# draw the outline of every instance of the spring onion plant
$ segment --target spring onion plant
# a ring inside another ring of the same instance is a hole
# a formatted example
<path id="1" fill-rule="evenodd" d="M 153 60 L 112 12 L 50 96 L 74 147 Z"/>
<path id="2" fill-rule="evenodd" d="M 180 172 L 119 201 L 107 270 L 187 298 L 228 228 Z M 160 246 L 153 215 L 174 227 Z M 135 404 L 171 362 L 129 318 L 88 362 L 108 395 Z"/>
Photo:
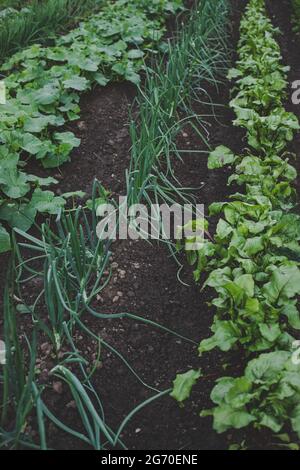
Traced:
<path id="1" fill-rule="evenodd" d="M 0 448 L 17 448 L 25 443 L 23 432 L 27 418 L 33 407 L 33 403 L 31 390 L 35 374 L 36 346 L 36 332 L 33 330 L 31 341 L 24 335 L 24 341 L 22 342 L 18 325 L 18 314 L 13 300 L 15 289 L 13 264 L 11 264 L 8 273 L 8 281 L 5 289 L 4 302 L 4 332 L 6 352 L 6 360 L 0 371 L 1 395 L 2 403 L 0 413 Z M 14 417 L 13 426 L 8 429 L 6 427 L 9 415 L 13 413 Z M 27 348 L 26 360 L 25 362 L 24 343 Z"/>
<path id="2" fill-rule="evenodd" d="M 104 199 L 107 194 L 100 184 L 95 180 L 90 210 L 80 207 L 76 209 L 62 212 L 54 224 L 45 223 L 41 226 L 39 236 L 34 236 L 15 228 L 12 251 L 13 277 L 6 291 L 5 340 L 8 352 L 7 361 L 2 379 L 3 389 L 2 426 L 6 424 L 7 412 L 12 409 L 10 396 L 16 404 L 17 426 L 12 434 L 0 428 L 0 444 L 10 448 L 28 447 L 48 449 L 47 422 L 51 421 L 58 428 L 96 450 L 111 448 L 127 448 L 119 436 L 134 415 L 142 408 L 153 401 L 170 392 L 160 390 L 144 382 L 122 354 L 87 326 L 85 319 L 91 315 L 97 321 L 128 319 L 141 322 L 169 333 L 191 341 L 161 325 L 130 313 L 110 314 L 95 310 L 95 300 L 110 280 L 109 270 L 110 244 L 97 238 L 96 231 L 97 226 L 96 205 L 100 198 Z M 93 377 L 104 348 L 116 356 L 141 385 L 148 389 L 152 396 L 132 410 L 114 433 L 106 421 L 101 397 L 93 385 Z M 66 425 L 47 403 L 46 387 L 39 384 L 38 375 L 35 369 L 36 349 L 36 335 L 50 341 L 54 348 L 57 364 L 51 373 L 65 381 L 73 397 L 84 432 L 80 433 Z M 28 346 L 30 353 L 24 357 L 17 330 L 18 317 L 17 312 L 33 317 L 34 342 Z M 94 364 L 80 353 L 76 347 L 75 330 L 87 335 L 97 346 L 97 359 Z M 26 419 L 30 413 L 36 416 L 39 434 L 38 442 L 32 441 L 26 434 Z M 24 293 L 29 282 L 34 282 L 38 289 L 35 299 L 29 303 Z M 31 357 L 29 371 L 28 366 L 27 356 Z M 22 254 L 26 248 L 26 255 Z"/>
<path id="3" fill-rule="evenodd" d="M 226 18 L 229 8 L 227 0 L 216 2 L 201 0 L 193 12 L 188 24 L 184 26 L 183 30 L 176 41 L 169 41 L 166 55 L 156 62 L 152 68 L 146 68 L 145 87 L 141 89 L 137 100 L 139 111 L 139 117 L 138 122 L 132 122 L 130 130 L 132 142 L 132 152 L 130 169 L 127 177 L 128 197 L 131 203 L 136 203 L 144 199 L 150 202 L 152 198 L 170 202 L 179 197 L 185 198 L 186 191 L 175 178 L 172 169 L 172 157 L 183 157 L 176 144 L 176 138 L 181 129 L 190 124 L 196 130 L 200 137 L 208 146 L 205 122 L 205 116 L 196 115 L 192 108 L 192 102 L 203 102 L 203 95 L 209 102 L 209 98 L 204 89 L 204 85 L 210 85 L 217 86 L 227 68 L 228 60 L 228 51 L 226 25 Z"/>

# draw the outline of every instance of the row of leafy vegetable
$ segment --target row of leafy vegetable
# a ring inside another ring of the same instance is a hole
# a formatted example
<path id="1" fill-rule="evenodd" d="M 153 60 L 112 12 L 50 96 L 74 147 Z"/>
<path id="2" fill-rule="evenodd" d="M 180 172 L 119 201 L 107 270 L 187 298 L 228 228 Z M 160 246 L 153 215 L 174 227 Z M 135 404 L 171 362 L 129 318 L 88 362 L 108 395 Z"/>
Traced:
<path id="1" fill-rule="evenodd" d="M 206 240 L 199 251 L 189 253 L 190 262 L 195 265 L 195 278 L 198 282 L 204 273 L 209 275 L 203 287 L 209 287 L 217 293 L 210 306 L 216 310 L 212 328 L 213 336 L 200 342 L 199 351 L 201 355 L 216 348 L 222 351 L 243 350 L 249 361 L 242 377 L 223 377 L 217 381 L 211 395 L 215 408 L 202 412 L 202 416 L 213 415 L 214 429 L 221 433 L 233 428 L 240 429 L 250 425 L 260 429 L 266 427 L 277 433 L 290 426 L 300 437 L 300 370 L 299 361 L 293 360 L 293 349 L 300 327 L 298 299 L 300 292 L 300 216 L 294 212 L 297 202 L 297 196 L 293 184 L 298 174 L 290 162 L 293 157 L 286 149 L 294 134 L 300 128 L 296 117 L 284 109 L 283 102 L 286 97 L 288 67 L 283 67 L 280 48 L 275 38 L 277 31 L 267 17 L 264 0 L 251 0 L 241 23 L 241 37 L 238 48 L 239 58 L 235 68 L 230 71 L 229 78 L 235 80 L 234 97 L 230 104 L 236 115 L 234 125 L 246 129 L 247 147 L 243 155 L 236 155 L 228 148 L 220 146 L 209 156 L 209 169 L 217 169 L 228 165 L 234 171 L 228 182 L 244 189 L 232 195 L 229 202 L 215 203 L 210 206 L 210 215 L 220 217 L 213 241 Z M 198 371 L 190 371 L 187 375 L 177 377 L 173 394 L 179 401 L 183 401 L 200 375 Z"/>
<path id="2" fill-rule="evenodd" d="M 99 14 L 95 15 L 65 36 L 59 38 L 53 47 L 33 46 L 15 54 L 0 69 L 5 78 L 7 103 L 0 105 L 0 218 L 11 226 L 27 231 L 33 223 L 37 213 L 56 214 L 66 203 L 65 197 L 56 197 L 53 192 L 41 189 L 58 182 L 52 178 L 40 178 L 25 172 L 26 158 L 36 158 L 46 168 L 54 168 L 67 161 L 72 150 L 80 145 L 80 141 L 73 133 L 60 130 L 66 123 L 78 119 L 80 114 L 79 95 L 96 84 L 103 86 L 114 80 L 128 80 L 136 84 L 140 81 L 139 71 L 143 68 L 145 54 L 151 53 L 159 47 L 165 30 L 166 18 L 170 13 L 174 13 L 182 8 L 181 0 L 150 3 L 145 0 L 119 0 L 113 3 L 107 2 Z M 9 233 L 0 224 L 0 253 L 10 249 Z"/>

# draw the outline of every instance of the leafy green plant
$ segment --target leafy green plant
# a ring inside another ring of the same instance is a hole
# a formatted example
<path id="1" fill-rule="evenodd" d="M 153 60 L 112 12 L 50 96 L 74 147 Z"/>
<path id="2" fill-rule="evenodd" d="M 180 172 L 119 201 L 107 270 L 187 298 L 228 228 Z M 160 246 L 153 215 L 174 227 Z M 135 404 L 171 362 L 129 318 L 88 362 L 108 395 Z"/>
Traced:
<path id="1" fill-rule="evenodd" d="M 247 128 L 248 144 L 261 155 L 236 156 L 222 145 L 210 154 L 208 164 L 210 170 L 232 165 L 236 172 L 229 178 L 229 184 L 235 183 L 246 188 L 245 194 L 238 193 L 231 196 L 232 202 L 211 204 L 210 215 L 223 215 L 218 224 L 214 242 L 206 241 L 198 253 L 190 253 L 190 261 L 197 264 L 194 277 L 199 280 L 203 270 L 210 273 L 205 285 L 215 289 L 219 296 L 211 302 L 217 311 L 213 328 L 214 334 L 211 339 L 203 341 L 200 346 L 201 353 L 216 347 L 226 351 L 239 344 L 249 351 L 259 351 L 272 348 L 276 344 L 281 347 L 290 347 L 293 337 L 286 333 L 287 320 L 291 326 L 299 328 L 299 315 L 296 305 L 296 297 L 300 292 L 300 272 L 297 261 L 290 260 L 291 254 L 299 254 L 300 226 L 299 216 L 285 213 L 295 206 L 296 194 L 291 184 L 297 178 L 297 172 L 289 163 L 289 159 L 278 156 L 292 138 L 295 130 L 299 129 L 299 124 L 295 116 L 285 112 L 281 102 L 285 92 L 282 81 L 286 82 L 286 71 L 280 65 L 280 56 L 277 43 L 272 36 L 265 36 L 265 32 L 276 33 L 269 21 L 257 7 L 260 3 L 253 1 L 241 25 L 240 58 L 237 68 L 230 72 L 230 77 L 238 78 L 237 87 L 241 86 L 244 96 L 230 102 L 238 117 L 234 124 Z M 256 104 L 257 78 L 264 77 L 268 65 L 279 77 L 280 87 L 274 85 L 274 92 L 277 87 L 277 100 Z M 257 49 L 257 43 L 266 50 L 261 68 L 261 49 Z M 288 256 L 284 256 L 286 249 L 290 250 Z M 253 37 L 258 38 L 254 45 Z M 278 64 L 278 69 L 274 68 L 274 64 Z M 261 112 L 261 118 L 255 108 Z M 252 76 L 248 75 L 250 67 Z"/>
<path id="2" fill-rule="evenodd" d="M 72 133 L 59 130 L 65 123 L 80 118 L 79 94 L 97 84 L 104 86 L 111 80 L 128 80 L 138 84 L 140 78 L 138 73 L 143 67 L 145 54 L 152 52 L 157 48 L 165 30 L 166 15 L 179 10 L 181 2 L 177 1 L 172 2 L 162 1 L 150 6 L 141 0 L 136 2 L 119 0 L 113 4 L 109 3 L 97 14 L 84 22 L 76 29 L 58 39 L 53 47 L 43 47 L 37 44 L 15 54 L 0 69 L 5 76 L 7 103 L 0 106 L 0 195 L 0 219 L 5 220 L 9 225 L 26 231 L 32 224 L 41 207 L 40 200 L 52 199 L 55 204 L 50 204 L 54 214 L 54 208 L 65 203 L 48 192 L 42 192 L 41 187 L 54 183 L 53 179 L 43 179 L 24 173 L 24 158 L 32 157 L 41 162 L 45 168 L 54 168 L 67 161 L 72 150 L 80 145 L 80 140 Z M 48 205 L 42 204 L 43 209 Z"/>
<path id="3" fill-rule="evenodd" d="M 244 193 L 232 194 L 230 202 L 215 203 L 210 206 L 210 216 L 221 216 L 217 226 L 215 237 L 205 241 L 199 251 L 188 253 L 190 264 L 197 265 L 194 274 L 197 282 L 201 279 L 203 271 L 209 275 L 202 288 L 208 286 L 216 291 L 217 296 L 210 304 L 216 311 L 212 329 L 213 337 L 202 341 L 199 347 L 200 355 L 217 347 L 225 352 L 237 347 L 247 354 L 269 351 L 249 363 L 243 377 L 234 378 L 226 377 L 219 380 L 211 395 L 212 401 L 218 406 L 202 415 L 214 415 L 214 429 L 221 433 L 231 428 L 241 429 L 251 424 L 258 428 L 266 427 L 277 433 L 287 424 L 299 435 L 299 401 L 298 366 L 293 365 L 291 353 L 295 339 L 294 335 L 300 328 L 300 314 L 298 306 L 298 297 L 300 293 L 299 245 L 300 235 L 300 218 L 293 211 L 297 202 L 297 196 L 293 184 L 298 172 L 290 164 L 290 156 L 284 151 L 299 127 L 297 117 L 285 111 L 283 104 L 287 84 L 286 67 L 282 67 L 280 50 L 274 36 L 277 32 L 267 17 L 263 0 L 251 0 L 241 23 L 241 39 L 239 43 L 239 58 L 236 68 L 230 71 L 229 78 L 235 79 L 237 96 L 230 103 L 238 118 L 233 123 L 246 129 L 249 148 L 244 155 L 236 155 L 223 145 L 210 153 L 208 165 L 211 170 L 231 165 L 233 172 L 228 185 L 234 183 L 244 188 Z"/>
<path id="4" fill-rule="evenodd" d="M 214 242 L 206 241 L 199 253 L 190 253 L 190 262 L 197 262 L 194 279 L 199 280 L 203 271 L 211 273 L 204 285 L 215 289 L 219 296 L 212 301 L 212 305 L 218 310 L 213 330 L 215 335 L 209 340 L 201 342 L 200 351 L 203 352 L 217 346 L 226 351 L 238 343 L 250 351 L 268 349 L 276 343 L 289 346 L 293 338 L 286 333 L 287 321 L 291 327 L 298 330 L 300 326 L 300 319 L 296 304 L 296 297 L 300 292 L 300 272 L 297 261 L 290 260 L 299 253 L 300 227 L 300 218 L 295 214 L 287 214 L 286 210 L 292 207 L 295 199 L 295 194 L 290 185 L 290 179 L 295 180 L 296 173 L 286 160 L 276 157 L 272 157 L 262 160 L 252 155 L 244 157 L 236 157 L 224 148 L 219 148 L 211 154 L 209 161 L 210 168 L 219 168 L 225 161 L 231 165 L 235 161 L 237 173 L 232 176 L 230 180 L 246 186 L 246 195 L 237 194 L 232 197 L 233 201 L 226 203 L 215 203 L 210 208 L 211 215 L 223 215 L 217 226 Z"/>
<path id="5" fill-rule="evenodd" d="M 217 405 L 214 409 L 202 413 L 203 416 L 212 415 L 214 419 L 214 429 L 220 433 L 232 428 L 241 429 L 251 424 L 260 429 L 264 427 L 269 429 L 276 433 L 280 432 L 288 421 L 294 432 L 300 437 L 300 394 L 299 365 L 293 365 L 290 352 L 277 351 L 267 354 L 263 354 L 256 359 L 250 361 L 246 368 L 244 376 L 238 378 L 224 377 L 217 381 L 217 384 L 213 390 L 211 396 L 212 401 Z"/>
<path id="6" fill-rule="evenodd" d="M 190 395 L 192 388 L 196 383 L 201 376 L 202 378 L 202 374 L 200 370 L 196 371 L 197 370 L 191 370 L 183 374 L 178 374 L 175 380 L 174 379 L 173 390 L 171 396 L 176 399 L 179 403 L 183 403 Z"/>

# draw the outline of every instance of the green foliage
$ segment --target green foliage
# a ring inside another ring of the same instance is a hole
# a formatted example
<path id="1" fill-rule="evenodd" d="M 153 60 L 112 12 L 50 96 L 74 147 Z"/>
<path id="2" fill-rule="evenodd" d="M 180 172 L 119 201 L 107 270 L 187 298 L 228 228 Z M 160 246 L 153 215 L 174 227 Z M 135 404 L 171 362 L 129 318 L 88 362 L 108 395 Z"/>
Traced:
<path id="1" fill-rule="evenodd" d="M 197 381 L 201 376 L 201 371 L 191 370 L 183 374 L 178 374 L 175 380 L 174 379 L 173 390 L 171 396 L 177 400 L 180 403 L 184 402 L 190 395 L 192 387 L 194 386 Z"/>
<path id="2" fill-rule="evenodd" d="M 23 431 L 26 426 L 27 418 L 33 407 L 31 388 L 35 377 L 36 345 L 36 332 L 34 328 L 31 341 L 25 336 L 28 349 L 27 354 L 28 359 L 26 365 L 23 340 L 25 335 L 20 333 L 17 317 L 18 316 L 13 299 L 15 292 L 15 284 L 12 279 L 14 275 L 14 265 L 11 261 L 7 274 L 7 281 L 4 294 L 4 331 L 6 356 L 5 365 L 3 365 L 3 374 L 1 370 L 0 380 L 2 392 L 2 402 L 0 418 L 0 449 L 4 446 L 11 446 L 16 449 L 21 445 Z M 14 420 L 8 432 L 6 426 L 10 412 L 14 412 Z"/>
<path id="3" fill-rule="evenodd" d="M 298 0 L 291 0 L 293 13 L 293 21 L 294 31 L 298 33 L 300 32 L 300 1 Z"/>
<path id="4" fill-rule="evenodd" d="M 209 169 L 214 169 L 221 168 L 225 165 L 228 165 L 234 162 L 235 158 L 234 154 L 232 153 L 230 149 L 229 149 L 224 146 L 220 146 L 217 148 L 212 152 L 211 152 L 208 164 Z"/>
<path id="5" fill-rule="evenodd" d="M 259 429 L 265 427 L 276 433 L 280 432 L 285 425 L 287 420 L 295 433 L 300 437 L 300 366 L 293 365 L 290 352 L 278 351 L 263 355 L 249 362 L 243 377 L 237 378 L 224 377 L 217 381 L 217 384 L 213 390 L 211 396 L 212 401 L 217 405 L 211 412 L 214 419 L 214 429 L 220 433 L 232 428 L 240 429 L 252 423 Z"/>
<path id="6" fill-rule="evenodd" d="M 292 185 L 298 174 L 289 163 L 289 159 L 280 154 L 299 127 L 297 119 L 294 115 L 286 113 L 282 105 L 286 86 L 286 70 L 280 64 L 281 57 L 278 45 L 273 36 L 276 32 L 264 14 L 261 1 L 252 1 L 241 24 L 241 36 L 237 66 L 228 75 L 237 79 L 236 89 L 241 90 L 231 104 L 238 118 L 235 124 L 246 128 L 250 148 L 247 155 L 236 156 L 223 145 L 210 154 L 208 165 L 211 170 L 232 164 L 234 172 L 229 181 L 245 188 L 245 194 L 238 193 L 231 196 L 231 202 L 213 204 L 210 208 L 211 215 L 221 215 L 217 228 L 214 242 L 208 241 L 197 255 L 198 261 L 194 277 L 199 280 L 203 271 L 210 273 L 205 285 L 214 289 L 218 295 L 211 303 L 218 310 L 212 329 L 214 334 L 210 339 L 202 341 L 199 351 L 203 353 L 217 347 L 225 352 L 238 345 L 251 352 L 269 350 L 275 347 L 290 348 L 292 338 L 286 328 L 298 326 L 300 318 L 296 305 L 296 298 L 300 293 L 300 270 L 297 262 L 290 259 L 286 252 L 299 254 L 300 226 L 300 216 L 288 212 L 296 205 L 296 194 Z M 257 87 L 257 81 L 262 82 L 271 73 L 275 74 L 277 81 L 273 81 L 270 90 L 277 99 L 260 101 L 261 89 Z M 286 316 L 287 310 L 294 313 Z"/>
<path id="7" fill-rule="evenodd" d="M 31 0 L 24 1 L 22 0 L 0 0 L 0 20 L 5 17 L 12 11 L 17 11 L 23 7 L 28 6 L 31 2 Z"/>
<path id="8" fill-rule="evenodd" d="M 184 199 L 186 195 L 184 190 L 178 187 L 178 181 L 174 178 L 173 165 L 174 158 L 182 159 L 182 155 L 176 143 L 178 134 L 190 125 L 197 131 L 201 138 L 206 143 L 205 120 L 201 115 L 197 116 L 192 108 L 191 103 L 203 100 L 203 82 L 207 83 L 214 87 L 218 86 L 218 81 L 224 79 L 229 53 L 227 38 L 227 22 L 229 10 L 229 2 L 225 0 L 214 2 L 207 0 L 201 0 L 193 11 L 188 22 L 175 42 L 170 41 L 161 57 L 152 68 L 147 67 L 145 84 L 137 99 L 139 107 L 139 122 L 132 122 L 130 130 L 132 143 L 131 163 L 128 178 L 128 197 L 131 203 L 136 203 L 143 199 L 148 201 L 153 200 L 163 200 L 168 202 L 172 199 L 180 197 Z M 179 111 L 183 112 L 184 118 L 180 120 Z"/>
<path id="9" fill-rule="evenodd" d="M 88 14 L 98 11 L 103 4 L 105 0 L 86 0 L 83 2 L 79 0 L 33 0 L 25 2 L 16 0 L 5 2 L 6 8 L 0 12 L 0 63 L 14 53 L 37 42 L 45 44 L 51 44 L 55 36 L 62 33 L 71 28 Z"/>
<path id="10" fill-rule="evenodd" d="M 49 212 L 47 206 L 51 208 L 50 214 L 58 213 L 64 202 L 48 192 L 42 195 L 41 188 L 49 182 L 27 174 L 24 170 L 24 158 L 33 157 L 40 161 L 45 168 L 54 168 L 69 160 L 70 152 L 81 143 L 71 132 L 59 132 L 60 128 L 68 122 L 80 118 L 79 94 L 89 89 L 96 84 L 103 86 L 112 80 L 128 80 L 138 84 L 140 79 L 138 72 L 143 68 L 144 54 L 152 51 L 159 43 L 165 30 L 166 15 L 181 8 L 181 1 L 171 2 L 164 0 L 150 5 L 142 1 L 119 0 L 113 4 L 109 3 L 99 13 L 90 18 L 68 34 L 59 38 L 54 47 L 43 47 L 37 44 L 13 55 L 2 67 L 5 78 L 7 103 L 0 106 L 0 219 L 7 221 L 9 225 L 26 230 L 33 224 L 37 212 Z M 41 204 L 40 198 L 47 200 L 47 204 Z"/>
<path id="11" fill-rule="evenodd" d="M 188 255 L 192 264 L 196 264 L 195 278 L 198 282 L 204 272 L 209 275 L 203 287 L 209 286 L 218 294 L 210 304 L 216 310 L 211 337 L 202 341 L 199 347 L 200 355 L 215 348 L 225 352 L 234 348 L 245 351 L 247 357 L 251 353 L 267 352 L 248 364 L 244 376 L 236 378 L 226 377 L 219 380 L 212 393 L 212 401 L 217 405 L 213 410 L 204 412 L 202 416 L 213 415 L 215 431 L 224 432 L 231 428 L 240 429 L 251 424 L 258 428 L 266 427 L 277 433 L 288 423 L 300 438 L 299 415 L 300 400 L 299 389 L 299 367 L 294 365 L 291 352 L 300 323 L 298 300 L 300 293 L 300 265 L 299 261 L 300 217 L 293 212 L 297 202 L 297 197 L 293 184 L 298 174 L 289 161 L 289 155 L 284 151 L 299 127 L 297 117 L 285 111 L 283 102 L 286 97 L 287 77 L 287 68 L 282 66 L 280 50 L 275 38 L 277 31 L 266 16 L 264 0 L 251 0 L 241 23 L 241 37 L 238 48 L 239 58 L 236 67 L 229 72 L 229 78 L 235 80 L 235 97 L 230 103 L 237 117 L 233 124 L 246 129 L 249 148 L 241 155 L 235 155 L 223 145 L 210 154 L 208 165 L 211 169 L 232 165 L 233 173 L 229 180 L 229 185 L 233 183 L 243 188 L 245 192 L 233 194 L 229 202 L 215 203 L 210 206 L 210 215 L 220 217 L 214 239 L 206 242 L 199 251 Z"/>
<path id="12" fill-rule="evenodd" d="M 40 227 L 40 237 L 35 237 L 18 229 L 14 230 L 11 261 L 12 266 L 5 295 L 4 337 L 7 363 L 4 367 L 4 374 L 0 376 L 0 383 L 3 388 L 2 422 L 0 422 L 0 448 L 33 448 L 47 450 L 48 444 L 47 422 L 51 422 L 75 441 L 81 441 L 95 450 L 105 450 L 116 447 L 126 449 L 120 435 L 130 420 L 145 406 L 170 393 L 171 389 L 160 391 L 144 382 L 122 354 L 102 338 L 98 327 L 106 320 L 133 319 L 189 341 L 194 342 L 150 320 L 128 313 L 108 313 L 94 310 L 99 304 L 98 297 L 111 280 L 110 251 L 111 242 L 98 238 L 97 233 L 98 218 L 96 212 L 99 202 L 107 202 L 107 191 L 95 180 L 89 210 L 80 207 L 69 212 L 62 211 L 56 219 L 56 226 L 48 221 Z M 104 348 L 121 360 L 140 385 L 156 393 L 137 406 L 125 417 L 116 433 L 110 428 L 99 391 L 93 384 L 93 377 L 101 363 Z M 52 412 L 53 403 L 47 404 L 46 386 L 40 383 L 40 369 L 36 363 L 37 347 L 36 339 L 47 341 L 52 352 L 51 357 L 55 364 L 51 373 L 64 381 L 74 399 L 81 431 L 71 428 Z M 20 314 L 31 320 L 34 333 L 32 344 L 27 341 L 31 359 L 29 368 L 24 350 L 23 337 L 20 333 Z M 80 331 L 92 345 L 96 345 L 95 360 L 77 345 L 78 334 L 74 334 L 75 330 Z M 27 427 L 29 415 L 36 418 L 39 433 L 32 439 Z M 27 285 L 34 282 L 36 286 L 34 295 L 27 296 Z M 93 322 L 87 322 L 85 317 L 93 315 Z M 69 192 L 68 197 L 74 197 L 81 194 Z M 89 325 L 94 325 L 93 331 Z"/>

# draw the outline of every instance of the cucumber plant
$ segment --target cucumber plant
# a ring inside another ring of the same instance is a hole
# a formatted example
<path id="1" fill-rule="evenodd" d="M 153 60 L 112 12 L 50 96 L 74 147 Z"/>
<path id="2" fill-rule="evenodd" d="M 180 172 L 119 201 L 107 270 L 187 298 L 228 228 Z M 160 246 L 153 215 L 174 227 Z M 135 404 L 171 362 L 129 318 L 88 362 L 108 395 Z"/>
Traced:
<path id="1" fill-rule="evenodd" d="M 165 30 L 166 17 L 182 8 L 181 0 L 168 1 L 164 0 L 150 4 L 144 1 L 119 0 L 113 3 L 108 2 L 99 13 L 81 23 L 79 27 L 58 39 L 53 47 L 43 47 L 37 44 L 15 54 L 1 67 L 0 71 L 5 78 L 6 94 L 6 104 L 0 105 L 0 220 L 4 220 L 8 225 L 26 231 L 33 223 L 38 212 L 57 214 L 65 204 L 64 198 L 56 197 L 54 193 L 42 189 L 56 182 L 53 178 L 40 178 L 25 172 L 26 158 L 34 158 L 47 169 L 57 167 L 69 160 L 71 151 L 80 145 L 80 140 L 71 132 L 62 130 L 62 126 L 71 121 L 78 119 L 80 114 L 80 94 L 96 85 L 104 86 L 111 81 L 128 80 L 138 85 L 140 79 L 139 73 L 143 68 L 146 55 L 157 50 Z M 6 229 L 0 225 L 0 252 L 9 249 Z"/>

